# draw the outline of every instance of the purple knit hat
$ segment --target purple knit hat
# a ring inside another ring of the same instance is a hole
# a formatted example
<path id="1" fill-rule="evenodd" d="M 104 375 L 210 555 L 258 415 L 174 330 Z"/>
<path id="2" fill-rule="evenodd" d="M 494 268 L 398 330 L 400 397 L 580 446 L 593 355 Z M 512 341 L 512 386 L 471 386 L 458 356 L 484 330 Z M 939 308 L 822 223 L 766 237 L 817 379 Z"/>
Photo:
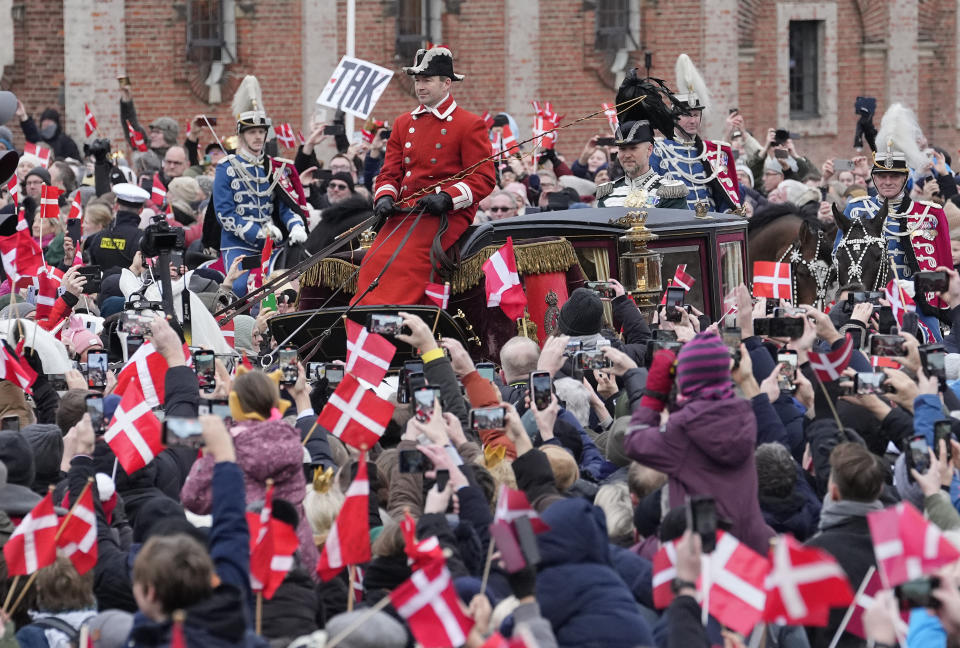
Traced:
<path id="1" fill-rule="evenodd" d="M 717 400 L 727 398 L 733 395 L 730 371 L 730 353 L 720 338 L 714 332 L 704 332 L 697 335 L 683 346 L 678 356 L 676 372 L 676 381 L 680 394 L 688 398 L 704 398 Z"/>

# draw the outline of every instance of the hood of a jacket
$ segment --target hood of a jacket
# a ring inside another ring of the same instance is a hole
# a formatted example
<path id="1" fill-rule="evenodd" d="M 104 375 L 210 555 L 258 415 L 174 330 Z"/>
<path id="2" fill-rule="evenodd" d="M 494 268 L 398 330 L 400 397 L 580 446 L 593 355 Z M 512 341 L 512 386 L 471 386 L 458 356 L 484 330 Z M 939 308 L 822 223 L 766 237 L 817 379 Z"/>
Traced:
<path id="1" fill-rule="evenodd" d="M 567 563 L 595 563 L 610 564 L 610 553 L 605 519 L 603 510 L 580 498 L 557 501 L 541 513 L 541 518 L 551 529 L 537 535 L 542 567 Z"/>
<path id="2" fill-rule="evenodd" d="M 713 461 L 724 466 L 737 467 L 752 457 L 756 442 L 756 422 L 750 402 L 740 398 L 718 400 L 708 400 L 696 399 L 685 403 L 679 412 L 672 414 L 671 419 L 679 413 L 687 423 L 685 431 L 691 442 Z"/>

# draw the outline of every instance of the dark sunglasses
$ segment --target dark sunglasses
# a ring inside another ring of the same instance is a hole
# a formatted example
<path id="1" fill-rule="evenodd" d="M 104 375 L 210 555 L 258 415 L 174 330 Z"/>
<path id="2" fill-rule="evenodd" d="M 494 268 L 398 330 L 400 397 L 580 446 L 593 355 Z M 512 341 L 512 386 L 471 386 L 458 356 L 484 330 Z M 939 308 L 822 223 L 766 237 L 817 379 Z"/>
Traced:
<path id="1" fill-rule="evenodd" d="M 512 210 L 516 208 L 513 207 L 491 207 L 489 211 L 494 212 L 507 212 Z"/>
<path id="2" fill-rule="evenodd" d="M 345 184 L 341 183 L 331 183 L 327 185 L 329 186 L 327 187 L 340 190 L 348 190 L 349 186 Z"/>

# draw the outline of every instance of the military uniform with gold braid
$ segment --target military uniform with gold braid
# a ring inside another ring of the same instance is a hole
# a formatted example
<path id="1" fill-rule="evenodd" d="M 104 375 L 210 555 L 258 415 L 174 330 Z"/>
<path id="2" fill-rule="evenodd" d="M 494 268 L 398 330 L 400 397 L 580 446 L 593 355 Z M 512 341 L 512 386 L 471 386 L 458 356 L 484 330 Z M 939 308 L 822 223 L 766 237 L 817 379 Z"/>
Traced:
<path id="1" fill-rule="evenodd" d="M 639 192 L 646 197 L 646 206 L 673 209 L 687 209 L 686 197 L 688 192 L 687 187 L 680 181 L 662 178 L 649 166 L 646 171 L 633 178 L 625 176 L 614 181 L 598 185 L 596 193 L 598 207 L 606 207 L 623 206 L 628 194 Z M 645 143 L 653 144 L 654 140 L 652 129 L 648 121 L 629 121 L 618 126 L 615 142 L 618 147 L 633 146 Z"/>
<path id="2" fill-rule="evenodd" d="M 242 132 L 260 127 L 269 133 L 271 122 L 264 111 L 259 84 L 254 76 L 246 76 L 234 98 L 233 109 L 237 116 L 238 147 L 237 152 L 222 159 L 217 167 L 212 198 L 217 219 L 222 227 L 220 250 L 224 265 L 228 270 L 236 257 L 261 254 L 267 238 L 272 238 L 275 247 L 285 239 L 291 244 L 302 244 L 307 238 L 302 212 L 298 177 L 291 161 L 272 158 L 261 151 L 253 152 L 245 148 Z M 239 296 L 246 294 L 248 273 L 246 272 L 232 284 L 234 292 Z"/>

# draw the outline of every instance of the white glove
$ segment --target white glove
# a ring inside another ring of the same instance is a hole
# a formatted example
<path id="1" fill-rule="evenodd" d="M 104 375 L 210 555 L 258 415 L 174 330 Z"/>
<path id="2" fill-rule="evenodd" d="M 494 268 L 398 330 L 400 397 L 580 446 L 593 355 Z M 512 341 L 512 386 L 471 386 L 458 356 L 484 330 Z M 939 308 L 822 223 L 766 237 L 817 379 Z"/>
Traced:
<path id="1" fill-rule="evenodd" d="M 289 242 L 294 245 L 304 243 L 307 239 L 307 234 L 304 227 L 301 225 L 297 224 L 290 230 L 289 237 Z"/>
<path id="2" fill-rule="evenodd" d="M 270 223 L 263 227 L 267 237 L 271 238 L 275 242 L 280 242 L 282 239 L 282 233 L 279 228 Z"/>

